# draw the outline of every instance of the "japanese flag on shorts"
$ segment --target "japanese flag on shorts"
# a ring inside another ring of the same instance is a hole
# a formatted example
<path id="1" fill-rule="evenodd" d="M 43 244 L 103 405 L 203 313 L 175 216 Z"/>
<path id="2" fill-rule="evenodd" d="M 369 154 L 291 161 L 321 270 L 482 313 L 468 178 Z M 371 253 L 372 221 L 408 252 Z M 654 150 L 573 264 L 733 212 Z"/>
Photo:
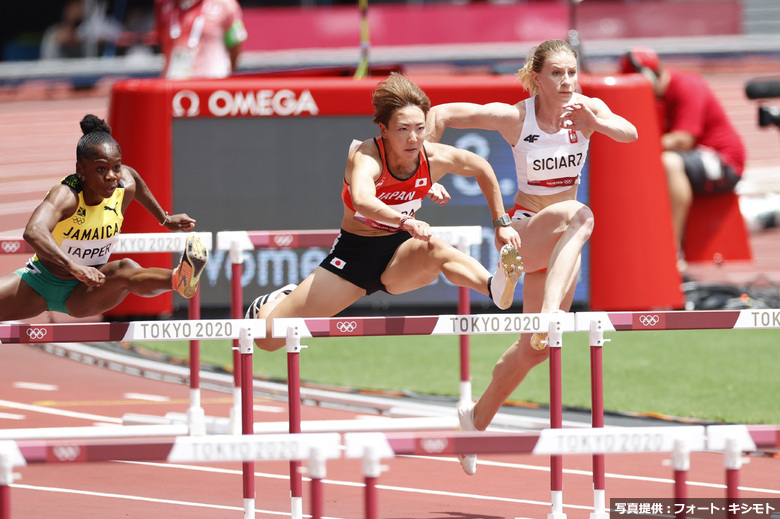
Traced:
<path id="1" fill-rule="evenodd" d="M 330 264 L 339 269 L 343 269 L 346 265 L 346 262 L 336 257 L 335 257 L 331 260 Z"/>

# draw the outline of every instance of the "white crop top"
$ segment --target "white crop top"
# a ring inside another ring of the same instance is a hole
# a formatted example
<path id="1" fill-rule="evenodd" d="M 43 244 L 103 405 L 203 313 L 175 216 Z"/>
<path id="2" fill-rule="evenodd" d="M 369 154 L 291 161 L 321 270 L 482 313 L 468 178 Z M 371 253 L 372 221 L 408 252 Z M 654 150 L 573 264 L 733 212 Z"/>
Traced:
<path id="1" fill-rule="evenodd" d="M 525 100 L 526 113 L 520 138 L 512 148 L 516 169 L 518 189 L 525 193 L 535 195 L 548 195 L 560 193 L 580 182 L 580 175 L 587 156 L 589 141 L 580 131 L 562 129 L 554 134 L 545 133 L 539 128 L 535 114 L 535 96 Z"/>

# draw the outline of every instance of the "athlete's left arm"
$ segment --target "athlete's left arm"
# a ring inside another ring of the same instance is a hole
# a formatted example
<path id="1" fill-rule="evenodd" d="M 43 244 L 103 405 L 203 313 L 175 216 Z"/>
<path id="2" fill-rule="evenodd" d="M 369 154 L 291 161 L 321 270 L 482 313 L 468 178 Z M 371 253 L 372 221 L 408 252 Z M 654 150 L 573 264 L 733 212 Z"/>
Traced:
<path id="1" fill-rule="evenodd" d="M 196 221 L 184 213 L 169 215 L 161 206 L 156 199 L 151 191 L 137 172 L 131 167 L 123 165 L 123 181 L 125 185 L 125 199 L 123 205 L 123 212 L 127 207 L 131 200 L 135 199 L 163 226 L 169 230 L 174 231 L 188 231 L 195 227 Z"/>
<path id="2" fill-rule="evenodd" d="M 564 111 L 562 117 L 562 127 L 580 131 L 589 138 L 593 132 L 599 132 L 620 143 L 629 143 L 637 140 L 638 134 L 634 125 L 624 118 L 612 112 L 606 104 L 600 99 L 581 96 L 564 106 Z"/>
<path id="3" fill-rule="evenodd" d="M 432 180 L 436 182 L 448 172 L 462 176 L 475 178 L 489 206 L 492 221 L 496 220 L 506 213 L 499 184 L 494 171 L 486 159 L 472 152 L 447 145 L 435 143 L 426 143 L 426 147 L 429 151 L 429 157 L 431 161 L 431 172 Z M 496 244 L 499 248 L 506 244 L 510 244 L 519 250 L 520 246 L 520 237 L 512 226 L 499 226 L 496 230 Z"/>

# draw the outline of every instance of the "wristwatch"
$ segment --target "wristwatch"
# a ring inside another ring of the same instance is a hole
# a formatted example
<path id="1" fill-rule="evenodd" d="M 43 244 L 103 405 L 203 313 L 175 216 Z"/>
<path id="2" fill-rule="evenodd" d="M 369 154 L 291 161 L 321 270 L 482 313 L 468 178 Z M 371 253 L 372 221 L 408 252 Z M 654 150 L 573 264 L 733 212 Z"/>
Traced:
<path id="1" fill-rule="evenodd" d="M 494 228 L 503 227 L 509 226 L 511 223 L 511 219 L 508 213 L 504 213 L 501 217 L 496 220 L 495 219 L 492 223 Z"/>

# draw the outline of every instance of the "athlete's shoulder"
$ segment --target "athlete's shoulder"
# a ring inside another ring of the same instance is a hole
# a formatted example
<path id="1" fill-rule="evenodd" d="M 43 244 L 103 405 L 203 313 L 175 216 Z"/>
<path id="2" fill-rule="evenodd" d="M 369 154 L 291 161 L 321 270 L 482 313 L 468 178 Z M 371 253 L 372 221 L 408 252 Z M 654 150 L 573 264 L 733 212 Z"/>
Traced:
<path id="1" fill-rule="evenodd" d="M 61 180 L 60 184 L 68 187 L 76 193 L 80 193 L 83 189 L 81 182 L 77 174 L 74 173 L 67 176 L 62 180 Z"/>

